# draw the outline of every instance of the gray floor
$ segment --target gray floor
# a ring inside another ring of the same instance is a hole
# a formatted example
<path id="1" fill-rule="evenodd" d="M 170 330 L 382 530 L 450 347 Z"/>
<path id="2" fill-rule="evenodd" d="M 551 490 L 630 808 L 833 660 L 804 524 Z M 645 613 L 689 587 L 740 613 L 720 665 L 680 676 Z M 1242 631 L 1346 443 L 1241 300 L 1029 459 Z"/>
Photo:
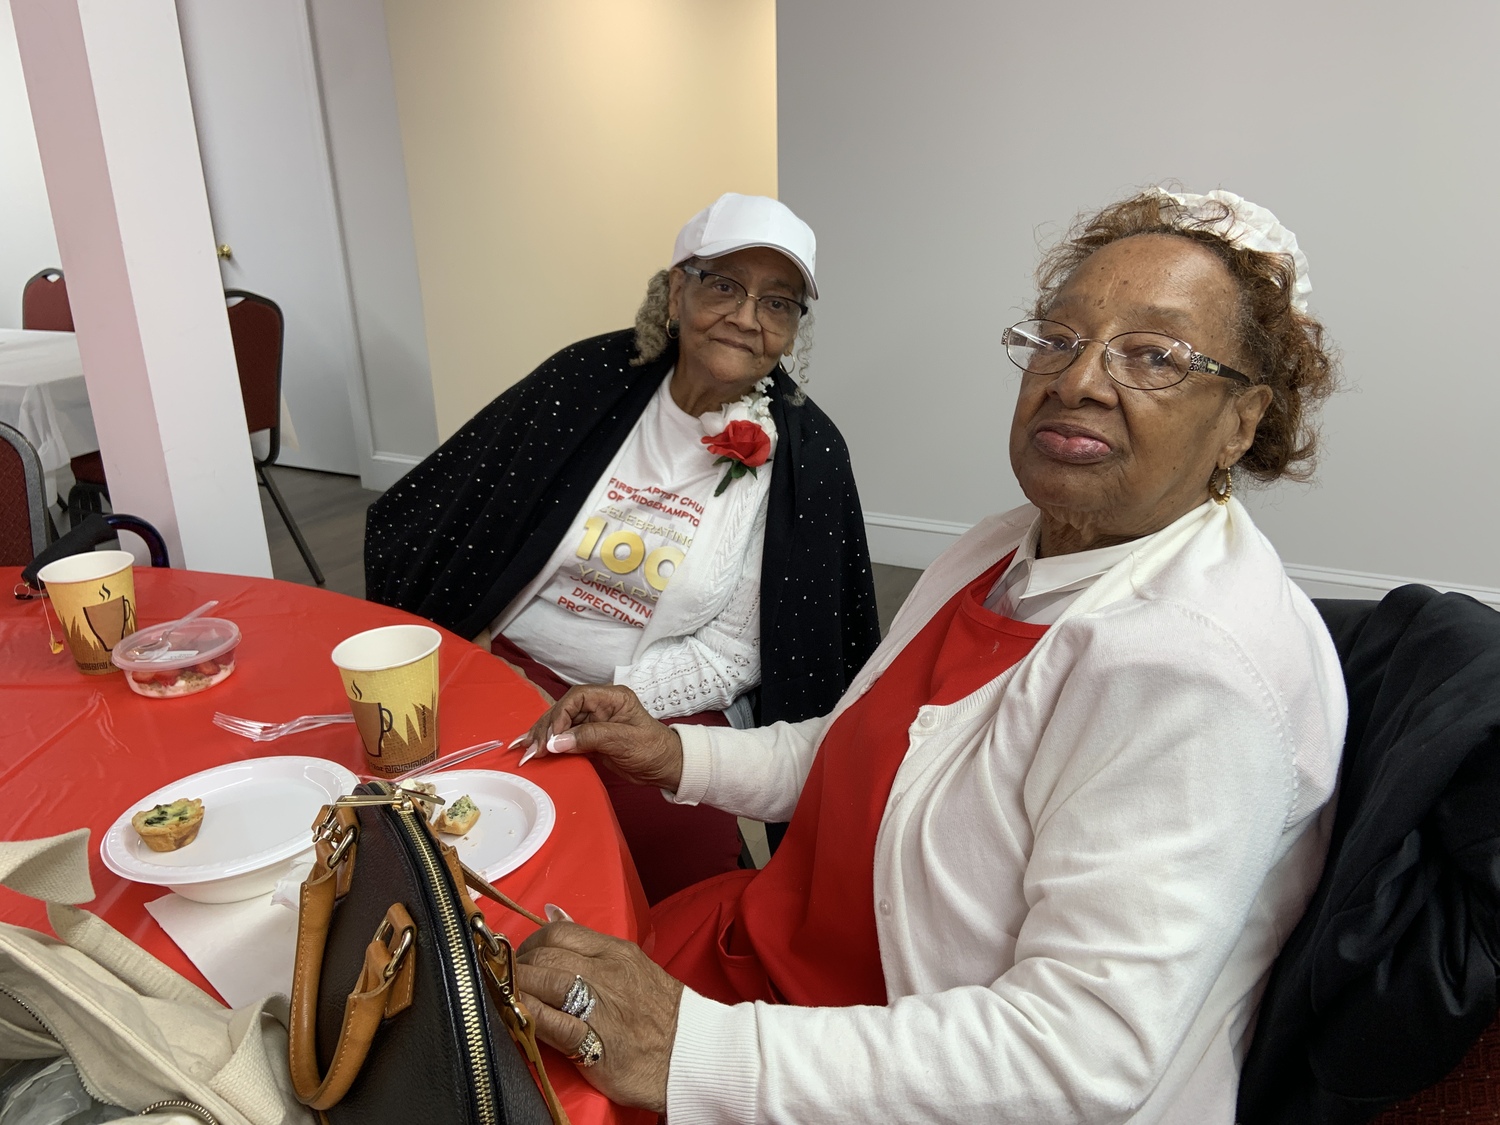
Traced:
<path id="1" fill-rule="evenodd" d="M 364 594 L 362 558 L 365 510 L 379 494 L 362 488 L 357 478 L 283 467 L 272 467 L 271 471 L 293 516 L 327 579 L 327 589 L 362 598 Z M 314 581 L 265 489 L 260 492 L 275 578 L 310 585 Z M 876 564 L 873 571 L 882 633 L 886 632 L 895 613 L 920 575 L 921 570 Z M 741 819 L 741 832 L 757 867 L 764 866 L 769 856 L 763 824 Z"/>
<path id="2" fill-rule="evenodd" d="M 364 580 L 362 560 L 365 510 L 380 493 L 363 489 L 355 477 L 283 467 L 272 467 L 269 471 L 279 487 L 289 509 L 327 579 L 326 588 L 358 598 L 364 597 Z M 259 490 L 275 578 L 312 586 L 313 579 L 265 488 Z"/>

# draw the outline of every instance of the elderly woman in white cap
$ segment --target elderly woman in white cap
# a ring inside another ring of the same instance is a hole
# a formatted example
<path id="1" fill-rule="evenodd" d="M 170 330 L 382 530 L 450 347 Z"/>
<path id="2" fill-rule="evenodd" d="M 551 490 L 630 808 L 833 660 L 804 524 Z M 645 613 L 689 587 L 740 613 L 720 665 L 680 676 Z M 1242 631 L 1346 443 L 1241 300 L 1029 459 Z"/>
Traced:
<path id="1" fill-rule="evenodd" d="M 1003 332 L 1005 351 L 1023 374 L 1010 433 L 1011 466 L 1031 504 L 981 523 L 926 571 L 881 647 L 828 717 L 745 732 L 661 727 L 623 687 L 575 688 L 530 733 L 552 752 L 593 752 L 678 799 L 792 821 L 781 849 L 764 870 L 719 876 L 656 907 L 649 956 L 638 947 L 559 920 L 524 942 L 518 976 L 540 1032 L 616 1100 L 665 1112 L 673 1123 L 756 1121 L 1232 1122 L 1239 1065 L 1264 977 L 1319 877 L 1347 707 L 1339 663 L 1325 626 L 1232 492 L 1237 478 L 1305 477 L 1314 444 L 1307 411 L 1332 386 L 1332 364 L 1306 308 L 1306 261 L 1272 214 L 1227 193 L 1187 197 L 1150 191 L 1085 218 L 1043 263 L 1034 317 Z"/>
<path id="2" fill-rule="evenodd" d="M 566 347 L 498 398 L 370 507 L 365 548 L 367 597 L 420 614 L 467 637 L 489 628 L 495 650 L 556 697 L 576 683 L 617 683 L 630 688 L 655 720 L 741 726 L 807 719 L 831 709 L 880 639 L 862 517 L 844 438 L 792 375 L 816 290 L 814 232 L 785 206 L 771 198 L 726 194 L 690 220 L 677 237 L 670 266 L 652 278 L 635 327 Z M 706 876 L 736 868 L 741 849 L 734 816 L 717 810 L 668 804 L 659 793 L 605 772 L 614 805 L 651 902 Z"/>

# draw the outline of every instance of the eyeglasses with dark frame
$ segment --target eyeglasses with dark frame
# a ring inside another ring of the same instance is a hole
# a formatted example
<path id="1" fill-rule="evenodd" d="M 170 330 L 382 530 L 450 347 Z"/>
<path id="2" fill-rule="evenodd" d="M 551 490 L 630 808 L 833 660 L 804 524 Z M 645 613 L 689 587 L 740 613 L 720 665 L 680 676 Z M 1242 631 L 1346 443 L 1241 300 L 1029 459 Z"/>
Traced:
<path id="1" fill-rule="evenodd" d="M 766 326 L 779 331 L 790 330 L 808 310 L 808 306 L 784 294 L 763 294 L 758 296 L 750 294 L 745 286 L 732 278 L 688 265 L 679 266 L 687 275 L 697 278 L 700 283 L 699 291 L 705 299 L 707 309 L 723 315 L 732 315 L 749 299 L 756 302 L 758 319 Z"/>
<path id="2" fill-rule="evenodd" d="M 1113 381 L 1127 388 L 1151 391 L 1168 389 L 1183 382 L 1193 371 L 1224 377 L 1248 385 L 1256 385 L 1252 378 L 1197 351 L 1185 341 L 1161 333 L 1137 331 L 1118 334 L 1104 341 L 1085 338 L 1061 322 L 1037 320 L 1020 322 L 1007 329 L 1002 338 L 1009 360 L 1026 373 L 1052 375 L 1061 373 L 1075 362 L 1089 342 L 1103 343 L 1105 371 Z"/>

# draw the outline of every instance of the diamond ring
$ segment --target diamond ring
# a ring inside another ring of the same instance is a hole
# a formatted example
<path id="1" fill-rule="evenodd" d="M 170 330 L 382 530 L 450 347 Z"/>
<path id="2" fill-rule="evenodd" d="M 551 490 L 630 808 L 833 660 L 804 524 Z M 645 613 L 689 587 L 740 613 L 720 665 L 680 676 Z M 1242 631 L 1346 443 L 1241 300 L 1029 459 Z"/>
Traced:
<path id="1" fill-rule="evenodd" d="M 560 1007 L 563 1013 L 587 1022 L 597 1003 L 597 998 L 582 977 L 575 975 L 574 980 Z"/>

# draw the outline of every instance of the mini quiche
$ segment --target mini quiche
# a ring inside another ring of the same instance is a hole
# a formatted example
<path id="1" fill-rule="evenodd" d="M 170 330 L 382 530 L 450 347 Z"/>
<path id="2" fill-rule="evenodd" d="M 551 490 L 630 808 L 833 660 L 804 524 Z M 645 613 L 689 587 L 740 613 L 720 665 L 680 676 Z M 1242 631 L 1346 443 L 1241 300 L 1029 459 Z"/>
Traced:
<path id="1" fill-rule="evenodd" d="M 167 804 L 160 804 L 137 813 L 132 818 L 132 826 L 145 844 L 154 852 L 167 852 L 177 850 L 192 842 L 200 830 L 204 816 L 203 802 L 198 799 L 179 799 Z"/>
<path id="2" fill-rule="evenodd" d="M 480 810 L 466 793 L 438 811 L 433 821 L 433 827 L 440 833 L 456 836 L 461 836 L 467 833 L 480 818 Z"/>

